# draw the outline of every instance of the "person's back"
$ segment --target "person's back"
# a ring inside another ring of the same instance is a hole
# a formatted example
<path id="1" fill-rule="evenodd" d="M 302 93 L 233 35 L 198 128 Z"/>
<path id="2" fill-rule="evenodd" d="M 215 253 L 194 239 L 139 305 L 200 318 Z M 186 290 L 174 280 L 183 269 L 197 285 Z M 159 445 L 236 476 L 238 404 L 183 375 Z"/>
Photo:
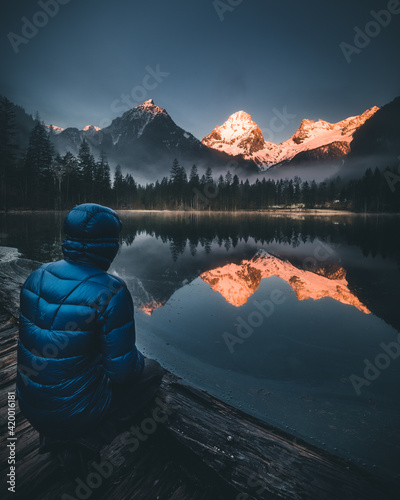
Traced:
<path id="1" fill-rule="evenodd" d="M 103 419 L 110 406 L 113 394 L 113 387 L 128 387 L 140 379 L 144 366 L 144 358 L 135 345 L 135 329 L 132 298 L 123 280 L 106 272 L 118 251 L 121 223 L 116 213 L 108 208 L 93 204 L 85 204 L 77 207 L 69 213 L 64 224 L 65 238 L 63 245 L 64 260 L 44 265 L 32 273 L 21 290 L 20 331 L 18 350 L 17 394 L 21 411 L 38 431 L 50 436 L 71 437 L 82 434 Z"/>

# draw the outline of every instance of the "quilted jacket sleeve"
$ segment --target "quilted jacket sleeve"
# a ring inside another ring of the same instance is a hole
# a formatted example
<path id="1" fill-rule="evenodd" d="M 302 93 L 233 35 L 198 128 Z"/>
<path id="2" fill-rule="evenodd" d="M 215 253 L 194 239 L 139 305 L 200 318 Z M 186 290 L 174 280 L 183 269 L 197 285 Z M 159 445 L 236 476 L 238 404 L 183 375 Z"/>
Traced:
<path id="1" fill-rule="evenodd" d="M 112 381 L 118 383 L 123 383 L 135 378 L 141 374 L 144 366 L 144 360 L 142 355 L 137 349 L 135 345 L 135 332 L 134 311 L 132 298 L 125 284 L 113 295 L 101 317 L 101 347 L 103 358 L 103 365 L 106 372 Z"/>

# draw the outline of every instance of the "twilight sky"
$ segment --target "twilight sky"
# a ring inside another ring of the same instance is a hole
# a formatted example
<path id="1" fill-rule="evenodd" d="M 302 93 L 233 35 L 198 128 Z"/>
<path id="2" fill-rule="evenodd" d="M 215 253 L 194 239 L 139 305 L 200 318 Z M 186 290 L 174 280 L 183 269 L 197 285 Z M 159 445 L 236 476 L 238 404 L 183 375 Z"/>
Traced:
<path id="1" fill-rule="evenodd" d="M 58 12 L 47 20 L 39 13 L 45 4 L 54 9 L 54 0 L 20 0 L 3 5 L 0 23 L 0 55 L 1 59 L 0 92 L 33 114 L 38 110 L 44 123 L 82 128 L 86 125 L 106 126 L 124 111 L 150 98 L 158 105 L 165 108 L 177 124 L 201 139 L 238 109 L 247 111 L 263 131 L 266 140 L 280 142 L 292 135 L 303 118 L 322 119 L 333 122 L 362 112 L 374 105 L 382 106 L 400 94 L 400 69 L 398 51 L 400 44 L 400 2 L 396 0 L 338 0 L 334 2 L 273 0 L 146 0 L 59 0 Z M 366 46 L 345 58 L 340 45 L 342 41 L 354 45 L 355 26 L 365 32 L 366 24 L 371 33 L 377 29 L 376 36 L 363 42 Z M 9 33 L 21 36 L 25 22 L 22 18 L 44 25 L 23 42 L 15 37 L 12 46 Z M 399 12 L 384 20 L 386 27 L 370 24 L 374 19 L 369 11 L 387 9 L 389 5 Z M 283 113 L 285 119 L 274 118 Z"/>

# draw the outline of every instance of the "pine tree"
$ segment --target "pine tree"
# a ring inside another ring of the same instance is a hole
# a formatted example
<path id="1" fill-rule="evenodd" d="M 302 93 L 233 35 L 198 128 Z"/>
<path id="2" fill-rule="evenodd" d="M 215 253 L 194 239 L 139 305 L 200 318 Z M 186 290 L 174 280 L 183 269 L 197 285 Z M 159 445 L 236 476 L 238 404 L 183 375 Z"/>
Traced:
<path id="1" fill-rule="evenodd" d="M 235 210 L 236 211 L 239 207 L 240 209 L 240 192 L 239 181 L 239 177 L 235 174 L 232 181 L 231 190 L 231 209 Z"/>
<path id="2" fill-rule="evenodd" d="M 314 179 L 311 183 L 310 192 L 310 204 L 311 208 L 314 208 L 316 204 L 317 200 L 318 193 L 318 189 L 317 184 L 315 180 Z"/>
<path id="3" fill-rule="evenodd" d="M 171 182 L 177 186 L 182 187 L 183 184 L 187 182 L 187 176 L 186 172 L 182 166 L 179 163 L 177 159 L 174 159 L 173 163 L 171 168 L 170 175 Z"/>
<path id="4" fill-rule="evenodd" d="M 317 204 L 322 206 L 326 205 L 325 204 L 328 200 L 328 191 L 327 182 L 324 181 L 319 184 L 318 187 Z"/>
<path id="5" fill-rule="evenodd" d="M 43 203 L 48 206 L 54 198 L 55 189 L 54 188 L 54 174 L 52 165 L 52 161 L 54 152 L 48 133 L 43 123 L 37 121 L 30 135 L 28 148 L 25 157 L 23 177 L 25 199 L 27 203 L 33 207 L 43 206 Z"/>
<path id="6" fill-rule="evenodd" d="M 120 165 L 119 164 L 115 167 L 114 180 L 113 186 L 114 198 L 116 203 L 116 207 L 119 208 L 120 207 L 122 194 L 124 183 Z"/>
<path id="7" fill-rule="evenodd" d="M 172 197 L 176 207 L 181 208 L 185 208 L 186 195 L 187 179 L 187 175 L 185 170 L 179 163 L 177 159 L 174 159 L 171 169 L 170 173 L 171 191 Z"/>
<path id="8" fill-rule="evenodd" d="M 58 153 L 52 163 L 52 171 L 54 178 L 55 187 L 54 194 L 54 208 L 57 210 L 61 210 L 63 205 L 62 196 L 62 192 L 63 180 L 65 173 L 65 167 L 61 157 Z"/>
<path id="9" fill-rule="evenodd" d="M 306 209 L 311 207 L 310 190 L 309 182 L 305 181 L 302 186 L 302 201 L 304 204 Z"/>
<path id="10" fill-rule="evenodd" d="M 107 204 L 110 197 L 111 188 L 110 169 L 108 162 L 107 157 L 103 150 L 100 155 L 100 159 L 95 165 L 93 181 L 94 200 L 96 200 L 101 204 Z"/>
<path id="11" fill-rule="evenodd" d="M 83 202 L 89 202 L 93 200 L 94 192 L 94 177 L 96 165 L 95 159 L 91 153 L 89 144 L 84 138 L 79 148 L 78 159 L 78 163 L 81 181 L 82 183 L 82 194 Z"/>
<path id="12" fill-rule="evenodd" d="M 192 187 L 197 187 L 199 184 L 200 179 L 199 178 L 198 170 L 196 165 L 194 164 L 191 169 L 189 177 L 189 182 Z"/>
<path id="13" fill-rule="evenodd" d="M 124 201 L 126 206 L 131 209 L 136 201 L 137 197 L 137 187 L 136 183 L 131 174 L 127 173 L 124 179 L 124 188 L 125 192 Z"/>
<path id="14" fill-rule="evenodd" d="M 301 177 L 295 176 L 293 180 L 293 203 L 296 205 L 300 203 L 301 201 L 301 186 L 302 182 L 300 178 Z"/>
<path id="15" fill-rule="evenodd" d="M 71 152 L 67 152 L 61 159 L 61 163 L 63 166 L 63 205 L 68 207 L 81 202 L 80 195 L 80 179 L 78 163 L 77 159 L 75 157 Z"/>
<path id="16" fill-rule="evenodd" d="M 173 184 L 175 184 L 179 181 L 180 173 L 180 166 L 179 161 L 175 158 L 173 161 L 172 166 L 170 172 L 170 179 Z"/>
<path id="17" fill-rule="evenodd" d="M 213 175 L 211 167 L 209 167 L 211 166 L 207 167 L 205 174 L 205 180 L 206 184 L 214 183 L 213 182 Z"/>
<path id="18" fill-rule="evenodd" d="M 161 204 L 160 208 L 165 209 L 169 208 L 168 199 L 169 182 L 167 177 L 163 177 L 163 178 L 160 184 L 160 200 Z"/>

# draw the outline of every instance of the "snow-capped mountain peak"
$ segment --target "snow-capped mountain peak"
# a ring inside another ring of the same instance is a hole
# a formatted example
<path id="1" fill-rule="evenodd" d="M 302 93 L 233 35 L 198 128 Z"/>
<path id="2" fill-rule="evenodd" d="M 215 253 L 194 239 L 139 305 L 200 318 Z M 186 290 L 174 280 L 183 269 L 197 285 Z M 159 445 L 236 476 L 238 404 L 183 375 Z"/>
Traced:
<path id="1" fill-rule="evenodd" d="M 83 128 L 83 131 L 88 132 L 96 132 L 101 130 L 101 128 L 93 125 L 88 125 Z"/>
<path id="2" fill-rule="evenodd" d="M 234 113 L 228 118 L 227 122 L 230 123 L 238 123 L 247 122 L 251 124 L 255 124 L 252 121 L 250 114 L 246 113 L 246 112 L 242 110 Z"/>
<path id="3" fill-rule="evenodd" d="M 169 118 L 169 116 L 165 109 L 155 105 L 153 100 L 149 99 L 141 104 L 125 112 L 121 118 L 117 118 L 108 129 L 112 130 L 113 143 L 114 145 L 120 140 L 121 134 L 127 134 L 137 139 L 141 137 L 145 130 L 154 120 L 162 118 Z"/>
<path id="4" fill-rule="evenodd" d="M 153 99 L 148 99 L 148 100 L 137 106 L 131 110 L 126 113 L 131 113 L 131 116 L 137 115 L 139 113 L 147 113 L 152 115 L 156 115 L 161 114 L 167 115 L 167 113 L 165 109 L 158 106 L 154 103 Z"/>
<path id="5" fill-rule="evenodd" d="M 230 116 L 222 126 L 218 126 L 207 136 L 202 140 L 203 144 L 214 149 L 220 150 L 232 155 L 236 155 L 243 154 L 249 156 L 264 148 L 265 142 L 262 132 L 258 125 L 252 121 L 251 116 L 247 113 L 243 111 L 238 111 Z"/>

